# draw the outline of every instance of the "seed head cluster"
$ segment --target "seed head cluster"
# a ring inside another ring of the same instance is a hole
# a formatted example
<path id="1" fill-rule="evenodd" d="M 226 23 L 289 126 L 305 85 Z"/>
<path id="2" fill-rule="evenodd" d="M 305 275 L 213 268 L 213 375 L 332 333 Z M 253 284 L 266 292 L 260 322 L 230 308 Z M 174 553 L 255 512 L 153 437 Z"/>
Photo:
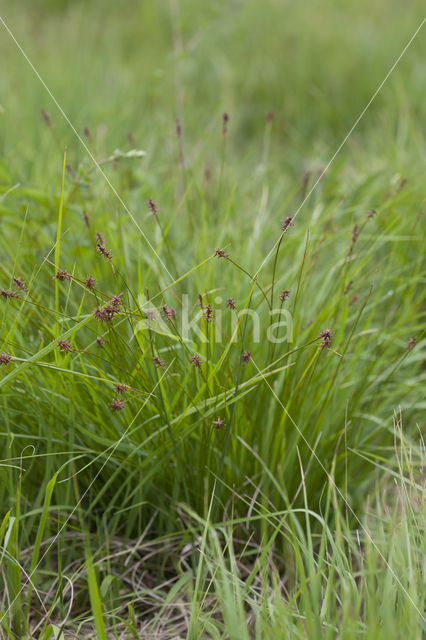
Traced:
<path id="1" fill-rule="evenodd" d="M 105 246 L 103 237 L 101 233 L 97 232 L 96 235 L 96 249 L 99 254 L 103 255 L 108 262 L 111 262 L 112 259 L 112 255 L 110 250 L 108 250 Z"/>
<path id="2" fill-rule="evenodd" d="M 247 350 L 243 352 L 241 359 L 243 363 L 248 363 L 251 359 L 251 353 Z"/>
<path id="3" fill-rule="evenodd" d="M 60 269 L 58 269 L 54 277 L 55 278 L 59 280 L 59 281 L 70 280 L 72 279 L 72 275 L 66 270 Z"/>
<path id="4" fill-rule="evenodd" d="M 58 345 L 60 349 L 60 351 L 66 353 L 74 351 L 73 347 L 72 346 L 69 341 L 59 339 L 58 341 Z"/>
<path id="5" fill-rule="evenodd" d="M 407 344 L 407 350 L 410 350 L 416 345 L 417 341 L 414 337 L 410 339 Z"/>
<path id="6" fill-rule="evenodd" d="M 15 277 L 14 276 L 13 281 L 16 287 L 20 289 L 21 291 L 26 292 L 27 290 L 26 284 L 25 283 L 22 279 L 21 277 Z"/>
<path id="7" fill-rule="evenodd" d="M 201 361 L 202 363 L 200 356 L 196 355 L 194 355 L 191 357 L 191 361 L 192 363 L 195 367 L 200 368 L 201 366 Z"/>
<path id="8" fill-rule="evenodd" d="M 216 256 L 214 257 L 224 258 L 228 258 L 229 256 L 229 254 L 227 254 L 226 255 L 225 250 L 217 248 L 214 255 Z"/>
<path id="9" fill-rule="evenodd" d="M 234 310 L 235 310 L 235 301 L 233 297 L 229 297 L 226 303 L 226 307 L 231 309 Z"/>
<path id="10" fill-rule="evenodd" d="M 0 354 L 0 364 L 9 364 L 12 360 L 12 356 L 10 356 L 10 354 L 4 352 Z"/>
<path id="11" fill-rule="evenodd" d="M 158 206 L 156 201 L 151 198 L 150 198 L 147 203 L 150 210 L 153 215 L 156 215 L 158 212 Z"/>
<path id="12" fill-rule="evenodd" d="M 124 408 L 125 404 L 124 401 L 119 398 L 115 398 L 110 404 L 112 412 L 113 411 L 120 411 Z"/>
<path id="13" fill-rule="evenodd" d="M 284 232 L 286 232 L 290 226 L 294 226 L 293 221 L 293 217 L 286 217 L 283 222 L 283 224 L 281 228 Z"/>
<path id="14" fill-rule="evenodd" d="M 94 309 L 93 314 L 98 321 L 102 321 L 111 322 L 114 317 L 120 310 L 122 302 L 120 295 L 114 295 L 110 300 L 106 306 L 102 307 L 98 306 Z"/>
<path id="15" fill-rule="evenodd" d="M 291 292 L 289 291 L 291 290 L 282 290 L 279 296 L 280 301 L 283 303 L 289 298 Z"/>
<path id="16" fill-rule="evenodd" d="M 154 309 L 146 309 L 145 311 L 145 315 L 148 320 L 153 321 L 157 320 L 158 316 L 157 311 Z"/>
<path id="17" fill-rule="evenodd" d="M 163 305 L 161 309 L 164 319 L 168 321 L 173 321 L 176 317 L 176 309 Z"/>
<path id="18" fill-rule="evenodd" d="M 203 318 L 208 322 L 214 321 L 213 320 L 213 310 L 211 306 L 210 305 L 206 305 L 203 310 Z"/>
<path id="19" fill-rule="evenodd" d="M 225 423 L 223 419 L 219 418 L 218 418 L 212 422 L 212 424 L 213 428 L 218 429 L 220 429 L 224 427 Z"/>
<path id="20" fill-rule="evenodd" d="M 320 333 L 320 337 L 322 338 L 321 345 L 322 348 L 327 348 L 330 346 L 331 342 L 332 334 L 331 330 L 327 329 Z"/>
<path id="21" fill-rule="evenodd" d="M 355 225 L 352 230 L 352 242 L 354 245 L 357 240 L 359 235 L 360 229 L 358 225 Z"/>
<path id="22" fill-rule="evenodd" d="M 14 291 L 10 289 L 1 289 L 0 291 L 0 295 L 4 298 L 6 299 L 11 298 L 18 298 L 20 297 L 18 293 L 19 292 Z"/>
<path id="23" fill-rule="evenodd" d="M 88 275 L 85 280 L 84 283 L 87 288 L 91 290 L 95 287 L 95 279 L 92 275 Z"/>
<path id="24" fill-rule="evenodd" d="M 157 356 L 154 356 L 153 358 L 153 362 L 156 367 L 161 368 L 166 368 L 166 363 Z"/>

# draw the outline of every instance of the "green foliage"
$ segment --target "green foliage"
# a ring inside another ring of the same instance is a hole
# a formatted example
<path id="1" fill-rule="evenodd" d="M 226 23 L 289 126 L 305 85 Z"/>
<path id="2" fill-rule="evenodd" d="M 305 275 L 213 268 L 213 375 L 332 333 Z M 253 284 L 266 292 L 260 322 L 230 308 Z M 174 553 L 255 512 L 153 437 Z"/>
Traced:
<path id="1" fill-rule="evenodd" d="M 421 126 L 424 116 L 421 63 L 424 40 L 420 32 L 331 165 L 329 161 L 422 20 L 420 2 L 404 13 L 397 3 L 325 3 L 237 2 L 172 2 L 36 3 L 30 12 L 11 6 L 1 14 L 67 116 L 66 121 L 3 26 L 0 52 L 11 64 L 2 75 L 0 190 L 0 351 L 13 359 L 0 365 L 0 491 L 1 633 L 7 638 L 123 637 L 254 638 L 420 638 L 422 633 L 422 416 L 424 410 L 425 234 Z M 329 328 L 331 345 L 319 335 Z"/>

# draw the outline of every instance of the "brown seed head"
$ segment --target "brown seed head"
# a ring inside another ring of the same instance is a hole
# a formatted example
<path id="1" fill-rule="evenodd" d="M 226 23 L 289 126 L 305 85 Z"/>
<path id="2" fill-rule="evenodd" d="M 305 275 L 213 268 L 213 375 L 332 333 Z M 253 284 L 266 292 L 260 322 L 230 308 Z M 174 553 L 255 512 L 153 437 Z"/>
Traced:
<path id="1" fill-rule="evenodd" d="M 92 275 L 88 275 L 90 276 L 87 276 L 84 282 L 84 283 L 87 288 L 91 290 L 94 288 L 95 284 L 95 279 Z"/>
<path id="2" fill-rule="evenodd" d="M 212 424 L 213 428 L 218 429 L 220 429 L 224 427 L 225 423 L 221 418 L 218 418 L 212 422 Z"/>
<path id="3" fill-rule="evenodd" d="M 125 404 L 121 399 L 117 398 L 110 403 L 110 404 L 112 411 L 120 411 L 124 408 Z"/>
<path id="4" fill-rule="evenodd" d="M 55 278 L 61 281 L 67 280 L 71 280 L 72 279 L 72 275 L 67 271 L 65 270 L 59 269 L 56 273 L 54 277 Z"/>
<path id="5" fill-rule="evenodd" d="M 65 352 L 66 353 L 74 351 L 74 350 L 71 344 L 67 340 L 63 340 L 59 339 L 58 341 L 58 345 L 60 349 L 61 352 Z"/>
<path id="6" fill-rule="evenodd" d="M 10 289 L 1 289 L 0 291 L 0 295 L 4 298 L 6 299 L 11 298 L 19 298 L 19 294 L 16 292 Z"/>
<path id="7" fill-rule="evenodd" d="M 158 209 L 157 202 L 151 198 L 150 198 L 147 203 L 150 210 L 152 214 L 156 215 L 158 213 Z"/>
<path id="8" fill-rule="evenodd" d="M 283 224 L 281 228 L 285 233 L 290 226 L 294 226 L 293 221 L 293 217 L 289 216 L 284 219 Z"/>
<path id="9" fill-rule="evenodd" d="M 410 350 L 416 345 L 417 341 L 414 337 L 410 339 L 407 344 L 407 350 Z"/>
<path id="10" fill-rule="evenodd" d="M 153 361 L 154 365 L 159 368 L 166 368 L 166 363 L 159 358 L 158 356 L 154 356 Z"/>
<path id="11" fill-rule="evenodd" d="M 321 346 L 322 348 L 326 348 L 330 346 L 331 342 L 332 333 L 331 330 L 327 329 L 320 333 L 320 337 L 322 338 Z"/>
<path id="12" fill-rule="evenodd" d="M 201 366 L 201 358 L 197 355 L 195 355 L 191 357 L 191 361 L 194 366 L 198 368 L 202 367 Z"/>
<path id="13" fill-rule="evenodd" d="M 26 292 L 27 290 L 25 283 L 22 279 L 21 277 L 14 277 L 13 279 L 15 286 L 22 290 L 22 291 Z"/>
<path id="14" fill-rule="evenodd" d="M 226 255 L 225 250 L 217 248 L 215 252 L 215 257 L 224 258 L 228 258 L 229 256 L 229 254 L 227 254 Z"/>

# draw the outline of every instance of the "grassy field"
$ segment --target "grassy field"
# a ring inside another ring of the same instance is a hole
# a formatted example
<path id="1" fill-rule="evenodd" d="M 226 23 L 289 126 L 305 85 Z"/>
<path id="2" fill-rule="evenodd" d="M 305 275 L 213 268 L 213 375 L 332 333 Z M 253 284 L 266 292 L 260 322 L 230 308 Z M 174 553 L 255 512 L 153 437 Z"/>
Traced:
<path id="1" fill-rule="evenodd" d="M 423 3 L 374 0 L 288 2 L 275 0 L 45 1 L 10 3 L 0 0 L 0 288 L 0 638 L 135 640 L 270 639 L 421 640 L 425 633 L 424 439 L 425 415 L 426 224 L 424 211 L 425 33 Z"/>

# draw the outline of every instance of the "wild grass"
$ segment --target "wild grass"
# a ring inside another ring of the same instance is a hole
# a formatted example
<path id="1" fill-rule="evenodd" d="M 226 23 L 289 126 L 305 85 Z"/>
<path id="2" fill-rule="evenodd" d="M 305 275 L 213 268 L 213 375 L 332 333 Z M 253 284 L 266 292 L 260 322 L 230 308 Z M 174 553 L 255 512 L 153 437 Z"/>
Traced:
<path id="1" fill-rule="evenodd" d="M 371 12 L 385 21 L 379 37 L 371 38 L 370 4 L 327 2 L 307 9 L 270 2 L 262 12 L 256 2 L 204 7 L 190 1 L 167 4 L 94 4 L 41 3 L 25 13 L 13 7 L 1 14 L 77 130 L 77 140 L 5 30 L 0 45 L 10 58 L 12 71 L 3 75 L 0 181 L 1 442 L 0 485 L 1 637 L 8 638 L 300 638 L 421 638 L 424 631 L 424 507 L 423 498 L 425 347 L 425 232 L 421 129 L 424 112 L 419 71 L 424 38 L 416 40 L 341 152 L 324 173 L 330 158 L 422 19 L 420 6 L 409 16 L 375 1 Z M 260 38 L 264 45 L 245 63 L 249 51 Z M 38 25 L 41 37 L 27 35 Z"/>

